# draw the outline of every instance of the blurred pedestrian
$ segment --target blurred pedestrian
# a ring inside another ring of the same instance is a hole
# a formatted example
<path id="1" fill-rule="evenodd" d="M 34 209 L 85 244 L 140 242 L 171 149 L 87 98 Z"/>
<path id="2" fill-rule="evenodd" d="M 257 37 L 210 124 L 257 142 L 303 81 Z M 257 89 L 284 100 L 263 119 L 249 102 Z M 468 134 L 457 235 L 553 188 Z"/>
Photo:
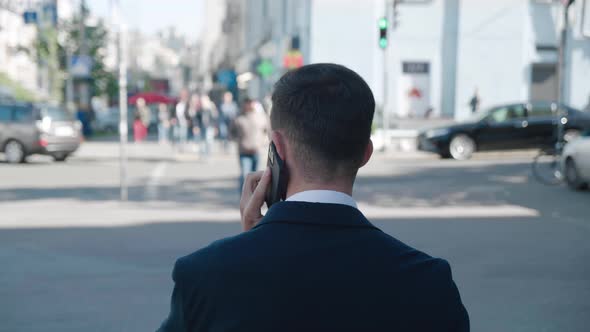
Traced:
<path id="1" fill-rule="evenodd" d="M 182 151 L 186 148 L 187 141 L 189 128 L 188 116 L 189 98 L 189 94 L 187 90 L 183 89 L 180 94 L 180 100 L 177 104 L 175 110 L 175 133 L 178 140 L 179 149 Z"/>
<path id="2" fill-rule="evenodd" d="M 199 123 L 201 138 L 200 153 L 202 158 L 206 158 L 210 155 L 214 141 L 216 133 L 216 124 L 218 116 L 217 108 L 208 95 L 204 94 L 200 97 L 201 105 L 198 118 Z"/>
<path id="3" fill-rule="evenodd" d="M 258 159 L 259 150 L 264 147 L 268 143 L 270 132 L 270 121 L 266 113 L 262 112 L 256 111 L 254 101 L 246 97 L 242 106 L 242 112 L 232 123 L 230 131 L 231 137 L 237 141 L 240 167 L 239 189 L 241 192 L 246 174 L 258 170 Z"/>
<path id="4" fill-rule="evenodd" d="M 170 119 L 170 115 L 167 104 L 161 103 L 160 102 L 158 110 L 158 121 L 159 119 L 158 128 L 158 140 L 160 144 L 164 144 L 168 143 L 170 127 L 171 125 Z"/>
<path id="5" fill-rule="evenodd" d="M 481 101 L 478 91 L 478 87 L 477 89 L 476 87 L 473 95 L 469 102 L 469 103 L 471 110 L 472 113 L 477 113 L 475 112 L 479 111 L 479 108 Z"/>
<path id="6" fill-rule="evenodd" d="M 220 107 L 219 122 L 219 136 L 223 143 L 224 150 L 227 151 L 229 142 L 229 128 L 231 124 L 234 120 L 238 114 L 238 107 L 233 97 L 232 93 L 228 91 L 224 93 L 223 97 L 223 101 Z"/>
<path id="7" fill-rule="evenodd" d="M 136 103 L 138 115 L 140 116 L 140 119 L 148 131 L 151 123 L 151 111 L 149 107 L 147 105 L 145 99 L 141 98 L 139 98 Z"/>
<path id="8" fill-rule="evenodd" d="M 147 128 L 144 124 L 139 113 L 140 112 L 136 112 L 133 124 L 133 128 L 134 140 L 137 143 L 141 143 L 146 138 L 147 134 Z"/>
<path id="9" fill-rule="evenodd" d="M 196 93 L 191 95 L 188 108 L 188 116 L 189 136 L 189 140 L 193 140 L 196 146 L 198 146 L 201 140 L 200 135 L 200 116 L 201 106 L 200 95 Z"/>
<path id="10" fill-rule="evenodd" d="M 252 102 L 254 109 L 255 112 L 261 114 L 267 114 L 267 113 L 261 102 L 257 100 L 253 100 Z"/>

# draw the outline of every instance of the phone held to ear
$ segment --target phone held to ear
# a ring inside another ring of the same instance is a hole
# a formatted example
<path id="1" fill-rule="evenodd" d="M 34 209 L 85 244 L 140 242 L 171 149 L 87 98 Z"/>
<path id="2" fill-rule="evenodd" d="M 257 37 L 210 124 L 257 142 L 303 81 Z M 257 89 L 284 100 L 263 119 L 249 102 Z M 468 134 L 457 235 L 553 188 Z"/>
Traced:
<path id="1" fill-rule="evenodd" d="M 275 144 L 272 141 L 269 147 L 267 166 L 271 169 L 271 183 L 266 193 L 265 200 L 266 203 L 269 208 L 275 203 L 285 199 L 286 198 L 287 182 L 287 169 L 284 162 L 277 153 Z"/>

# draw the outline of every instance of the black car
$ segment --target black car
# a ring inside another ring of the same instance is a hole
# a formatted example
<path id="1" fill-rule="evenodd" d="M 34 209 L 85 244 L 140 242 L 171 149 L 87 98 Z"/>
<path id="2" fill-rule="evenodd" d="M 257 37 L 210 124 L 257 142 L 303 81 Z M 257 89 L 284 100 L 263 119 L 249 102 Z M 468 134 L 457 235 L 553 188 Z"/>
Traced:
<path id="1" fill-rule="evenodd" d="M 468 121 L 450 126 L 432 129 L 421 132 L 418 138 L 418 145 L 420 150 L 438 153 L 443 158 L 452 158 L 462 160 L 470 158 L 474 151 L 482 151 L 539 148 L 552 147 L 557 141 L 557 126 L 558 120 L 563 123 L 564 139 L 568 141 L 577 136 L 583 131 L 590 129 L 590 114 L 577 110 L 565 105 L 558 107 L 558 103 L 542 102 L 526 103 L 511 104 L 494 107 L 482 112 L 477 113 Z"/>
<path id="2" fill-rule="evenodd" d="M 82 125 L 63 109 L 58 107 L 47 105 L 37 105 L 13 102 L 0 102 L 0 152 L 4 152 L 5 158 L 9 163 L 17 163 L 24 162 L 27 156 L 33 154 L 43 154 L 52 156 L 57 161 L 63 161 L 79 147 L 81 138 L 80 129 Z"/>

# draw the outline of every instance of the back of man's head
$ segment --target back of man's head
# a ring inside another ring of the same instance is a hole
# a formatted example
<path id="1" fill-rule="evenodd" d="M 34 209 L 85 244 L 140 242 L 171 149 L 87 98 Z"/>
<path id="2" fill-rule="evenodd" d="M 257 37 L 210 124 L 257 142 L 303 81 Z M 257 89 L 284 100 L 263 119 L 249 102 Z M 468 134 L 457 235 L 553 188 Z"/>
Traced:
<path id="1" fill-rule="evenodd" d="M 362 165 L 370 138 L 371 129 L 375 106 L 375 100 L 367 83 L 355 72 L 343 66 L 334 64 L 315 64 L 305 66 L 284 75 L 276 84 L 272 99 L 271 125 L 273 130 L 279 131 L 289 142 L 293 148 L 297 160 L 288 162 L 298 162 L 308 180 L 317 180 L 330 181 L 338 177 L 354 177 Z"/>

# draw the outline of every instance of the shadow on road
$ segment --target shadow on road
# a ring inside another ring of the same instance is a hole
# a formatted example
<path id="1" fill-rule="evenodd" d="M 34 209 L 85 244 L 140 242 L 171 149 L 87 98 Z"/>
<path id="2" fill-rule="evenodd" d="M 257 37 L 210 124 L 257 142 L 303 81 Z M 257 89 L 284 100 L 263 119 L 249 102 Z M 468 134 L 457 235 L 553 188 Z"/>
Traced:
<path id="1" fill-rule="evenodd" d="M 530 163 L 513 163 L 509 164 L 475 166 L 467 164 L 458 166 L 444 167 L 406 168 L 401 174 L 372 176 L 359 176 L 354 191 L 355 198 L 362 202 L 383 207 L 418 207 L 433 208 L 445 206 L 484 206 L 517 205 L 540 211 L 542 215 L 552 215 L 556 206 L 561 205 L 559 210 L 574 211 L 589 211 L 588 205 L 579 198 L 583 196 L 588 197 L 588 192 L 573 192 L 562 186 L 548 187 L 537 182 L 531 176 Z M 237 179 L 232 177 L 210 179 L 204 178 L 197 179 L 191 178 L 157 185 L 157 190 L 148 190 L 149 178 L 140 179 L 131 184 L 129 191 L 129 200 L 135 202 L 158 201 L 194 206 L 205 205 L 211 208 L 235 208 L 239 200 L 239 192 L 237 188 Z M 119 188 L 115 186 L 98 186 L 87 186 L 44 188 L 8 188 L 0 189 L 0 201 L 6 202 L 11 201 L 53 199 L 71 199 L 83 201 L 113 201 L 119 199 Z"/>
<path id="2" fill-rule="evenodd" d="M 137 331 L 154 330 L 167 314 L 172 285 L 171 272 L 175 259 L 207 245 L 216 239 L 240 233 L 239 223 L 178 223 L 173 220 L 163 220 L 156 224 L 108 228 L 17 229 L 0 231 L 0 265 L 5 267 L 1 275 L 0 306 L 3 327 L 11 331 Z M 375 224 L 387 233 L 430 254 L 449 260 L 464 302 L 470 313 L 473 331 L 496 331 L 583 330 L 588 323 L 586 299 L 590 296 L 588 261 L 590 257 L 590 246 L 585 233 L 562 227 L 556 223 L 540 223 L 525 217 L 506 224 L 505 220 L 480 218 L 476 220 L 372 220 Z"/>

